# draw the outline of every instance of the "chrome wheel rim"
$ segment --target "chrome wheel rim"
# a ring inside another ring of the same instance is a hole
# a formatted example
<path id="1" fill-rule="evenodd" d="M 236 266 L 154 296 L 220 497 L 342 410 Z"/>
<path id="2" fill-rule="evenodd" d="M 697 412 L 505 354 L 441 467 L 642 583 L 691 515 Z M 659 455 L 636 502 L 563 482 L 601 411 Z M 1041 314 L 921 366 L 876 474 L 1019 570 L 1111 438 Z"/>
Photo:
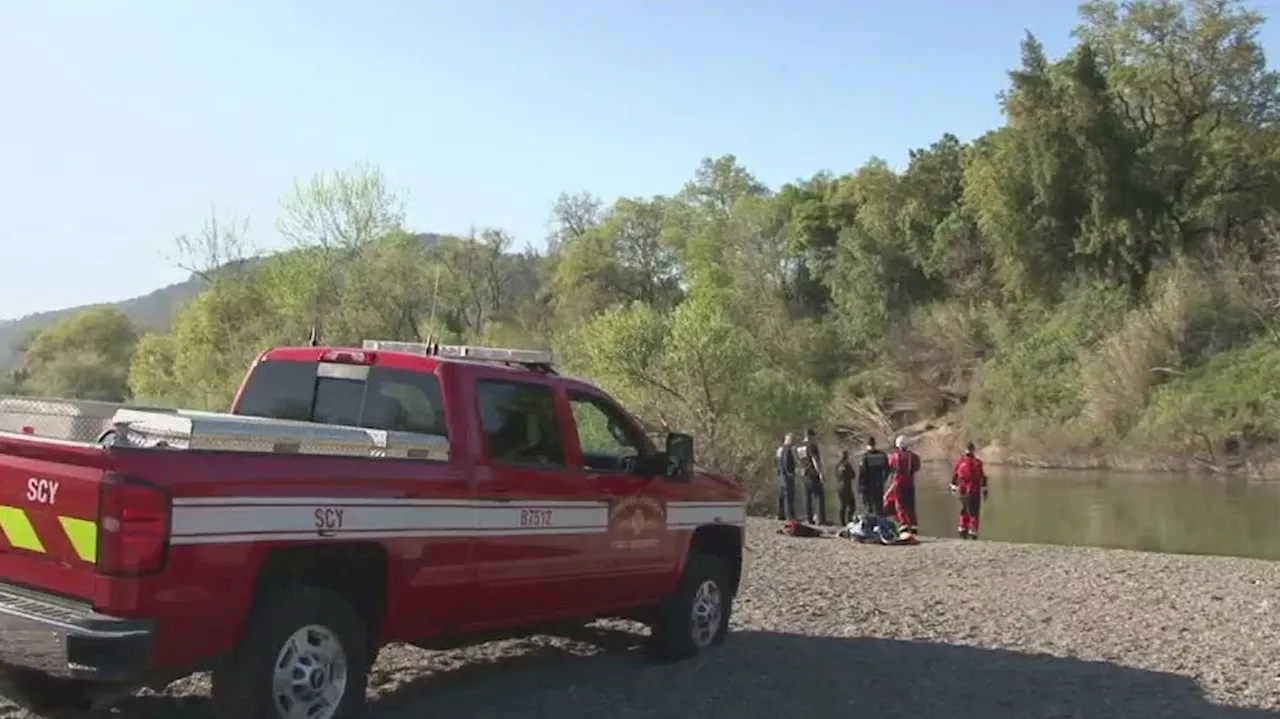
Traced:
<path id="1" fill-rule="evenodd" d="M 707 580 L 700 585 L 695 593 L 692 609 L 692 638 L 695 645 L 700 648 L 704 648 L 710 645 L 717 637 L 720 631 L 723 613 L 723 597 L 720 587 L 715 581 Z"/>
<path id="2" fill-rule="evenodd" d="M 295 631 L 281 648 L 274 666 L 272 685 L 272 700 L 280 719 L 332 719 L 344 697 L 348 682 L 348 664 L 344 648 L 333 632 L 319 625 L 309 625 Z"/>

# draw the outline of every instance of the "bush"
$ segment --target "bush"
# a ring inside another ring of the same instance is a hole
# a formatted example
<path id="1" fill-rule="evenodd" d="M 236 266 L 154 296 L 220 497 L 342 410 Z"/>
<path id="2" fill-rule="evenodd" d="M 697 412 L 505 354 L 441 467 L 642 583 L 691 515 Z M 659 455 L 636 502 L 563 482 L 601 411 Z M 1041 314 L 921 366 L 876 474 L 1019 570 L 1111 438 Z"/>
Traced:
<path id="1" fill-rule="evenodd" d="M 1210 293 L 1196 282 L 1200 277 L 1190 269 L 1179 267 L 1154 287 L 1152 300 L 1129 311 L 1118 328 L 1082 354 L 1080 383 L 1084 394 L 1083 420 L 1099 433 L 1114 436 L 1126 434 L 1145 406 L 1149 392 L 1179 366 L 1193 316 Z"/>
<path id="2" fill-rule="evenodd" d="M 982 364 L 977 388 L 966 411 L 966 420 L 976 430 L 997 438 L 1008 439 L 1014 427 L 1051 425 L 1057 430 L 1078 417 L 1085 406 L 1080 379 L 1081 350 L 1093 347 L 1123 318 L 1128 307 L 1128 298 L 1122 290 L 1107 286 L 1095 286 L 1074 291 L 1056 311 L 1034 306 L 1003 314 L 991 313 L 986 325 L 993 350 L 991 358 Z"/>
<path id="3" fill-rule="evenodd" d="M 1134 431 L 1135 439 L 1161 444 L 1173 443 L 1175 447 L 1185 450 L 1202 450 L 1206 443 L 1219 448 L 1227 439 L 1238 439 L 1246 447 L 1276 440 L 1280 435 L 1280 346 L 1268 340 L 1219 354 L 1190 374 L 1173 379 L 1156 391 L 1149 406 L 1142 415 Z"/>

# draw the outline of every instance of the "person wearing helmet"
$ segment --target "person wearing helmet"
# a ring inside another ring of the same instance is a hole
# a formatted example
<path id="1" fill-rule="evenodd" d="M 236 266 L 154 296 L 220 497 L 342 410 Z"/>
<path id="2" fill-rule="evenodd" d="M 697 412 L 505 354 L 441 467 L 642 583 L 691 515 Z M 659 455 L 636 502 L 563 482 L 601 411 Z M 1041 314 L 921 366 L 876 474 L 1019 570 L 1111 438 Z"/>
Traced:
<path id="1" fill-rule="evenodd" d="M 959 494 L 961 507 L 959 519 L 958 534 L 961 539 L 978 539 L 981 509 L 982 503 L 988 494 L 987 479 L 982 462 L 976 455 L 976 448 L 974 442 L 968 442 L 965 451 L 954 464 L 951 490 Z"/>
<path id="2" fill-rule="evenodd" d="M 885 511 L 892 511 L 901 533 L 914 535 L 917 531 L 915 477 L 921 466 L 921 457 L 909 449 L 909 442 L 905 435 L 900 435 L 896 438 L 894 451 L 889 457 L 891 475 L 890 486 L 885 497 Z"/>
<path id="3" fill-rule="evenodd" d="M 874 435 L 867 438 L 866 449 L 860 458 L 858 470 L 858 489 L 866 514 L 880 518 L 884 513 L 884 494 L 890 471 L 888 455 L 878 447 Z"/>
<path id="4" fill-rule="evenodd" d="M 804 483 L 806 516 L 815 524 L 826 524 L 825 486 L 822 468 L 821 454 L 817 443 L 815 430 L 809 428 L 805 434 L 805 440 L 795 449 Z"/>

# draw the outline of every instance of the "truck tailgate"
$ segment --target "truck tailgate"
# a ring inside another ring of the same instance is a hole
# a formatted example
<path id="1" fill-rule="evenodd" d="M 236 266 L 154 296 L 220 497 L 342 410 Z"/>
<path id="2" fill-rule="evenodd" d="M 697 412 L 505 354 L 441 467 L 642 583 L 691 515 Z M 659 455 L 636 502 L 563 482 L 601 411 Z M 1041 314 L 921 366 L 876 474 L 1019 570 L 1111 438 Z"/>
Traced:
<path id="1" fill-rule="evenodd" d="M 0 436 L 0 580 L 59 594 L 87 599 L 93 596 L 96 578 L 99 494 L 104 472 L 99 451 L 90 447 L 45 445 L 36 437 L 12 444 Z"/>

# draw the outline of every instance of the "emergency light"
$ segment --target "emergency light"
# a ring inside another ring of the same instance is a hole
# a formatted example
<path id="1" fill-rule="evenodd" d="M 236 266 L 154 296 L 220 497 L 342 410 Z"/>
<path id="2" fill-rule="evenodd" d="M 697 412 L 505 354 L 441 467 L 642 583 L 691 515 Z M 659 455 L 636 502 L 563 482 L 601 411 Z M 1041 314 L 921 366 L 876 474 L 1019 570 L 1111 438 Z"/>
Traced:
<path id="1" fill-rule="evenodd" d="M 361 349 L 373 351 L 377 350 L 402 352 L 426 356 L 433 356 L 510 363 L 533 366 L 549 367 L 554 364 L 554 354 L 550 351 L 484 347 L 461 345 L 446 345 L 396 341 L 364 340 Z"/>

